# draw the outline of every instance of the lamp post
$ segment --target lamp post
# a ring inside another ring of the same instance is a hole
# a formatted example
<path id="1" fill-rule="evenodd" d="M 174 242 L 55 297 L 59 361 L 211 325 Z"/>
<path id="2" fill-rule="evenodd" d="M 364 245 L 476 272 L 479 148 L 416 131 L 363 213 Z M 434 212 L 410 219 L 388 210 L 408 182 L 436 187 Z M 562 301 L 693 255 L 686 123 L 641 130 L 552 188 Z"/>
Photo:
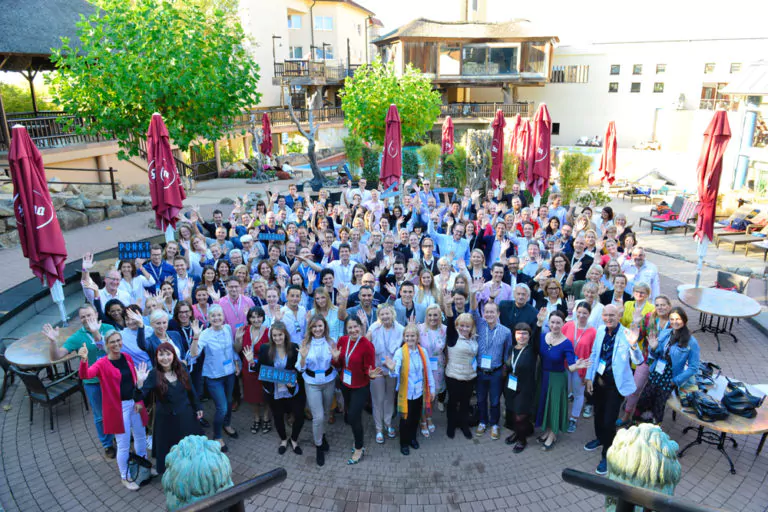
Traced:
<path id="1" fill-rule="evenodd" d="M 272 35 L 273 64 L 276 64 L 276 53 L 275 40 L 278 39 L 282 39 L 282 36 Z"/>

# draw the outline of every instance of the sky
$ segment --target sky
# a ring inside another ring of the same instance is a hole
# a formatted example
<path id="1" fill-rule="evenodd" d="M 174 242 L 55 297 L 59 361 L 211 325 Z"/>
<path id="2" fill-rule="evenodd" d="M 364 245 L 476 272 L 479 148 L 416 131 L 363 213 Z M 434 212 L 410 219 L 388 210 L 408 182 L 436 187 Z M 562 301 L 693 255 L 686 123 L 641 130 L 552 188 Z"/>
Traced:
<path id="1" fill-rule="evenodd" d="M 537 0 L 523 2 L 515 0 L 487 0 L 489 21 L 500 21 L 517 18 L 525 18 L 544 28 L 549 28 L 559 36 L 562 44 L 580 44 L 599 41 L 630 41 L 768 36 L 765 24 L 768 19 L 768 3 L 764 0 L 646 0 L 635 2 L 624 0 Z M 458 20 L 458 0 L 355 0 L 369 9 L 385 24 L 385 33 L 420 17 L 437 20 Z"/>

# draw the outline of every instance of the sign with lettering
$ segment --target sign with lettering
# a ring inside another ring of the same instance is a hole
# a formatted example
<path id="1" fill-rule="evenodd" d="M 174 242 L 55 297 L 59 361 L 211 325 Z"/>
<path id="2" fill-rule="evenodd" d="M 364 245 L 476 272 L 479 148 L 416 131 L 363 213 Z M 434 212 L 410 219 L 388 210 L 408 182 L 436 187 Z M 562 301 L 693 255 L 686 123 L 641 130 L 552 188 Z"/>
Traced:
<path id="1" fill-rule="evenodd" d="M 137 258 L 146 259 L 150 259 L 150 249 L 151 243 L 147 240 L 142 242 L 118 242 L 118 246 L 119 260 L 133 260 Z"/>
<path id="2" fill-rule="evenodd" d="M 259 380 L 265 382 L 270 382 L 278 384 L 282 384 L 295 386 L 297 381 L 297 374 L 295 371 L 276 368 L 275 367 L 262 365 L 259 372 Z"/>
<path id="3" fill-rule="evenodd" d="M 452 194 L 456 192 L 456 188 L 437 188 L 433 189 L 434 192 L 439 194 L 446 193 Z"/>
<path id="4" fill-rule="evenodd" d="M 401 192 L 397 191 L 394 191 L 390 192 L 385 192 L 380 195 L 380 199 L 387 199 L 391 197 L 396 197 L 401 195 Z"/>
<path id="5" fill-rule="evenodd" d="M 259 241 L 275 241 L 284 242 L 286 238 L 286 235 L 281 233 L 259 233 L 258 237 Z"/>

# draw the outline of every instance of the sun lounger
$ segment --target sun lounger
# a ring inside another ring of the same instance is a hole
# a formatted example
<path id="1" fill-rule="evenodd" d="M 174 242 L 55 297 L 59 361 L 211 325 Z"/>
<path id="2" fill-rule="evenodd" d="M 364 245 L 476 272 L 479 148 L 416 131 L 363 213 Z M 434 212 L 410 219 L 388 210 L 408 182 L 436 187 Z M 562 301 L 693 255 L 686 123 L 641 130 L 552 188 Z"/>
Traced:
<path id="1" fill-rule="evenodd" d="M 670 209 L 670 215 L 641 217 L 638 222 L 638 228 L 644 221 L 651 225 L 651 229 L 653 229 L 653 225 L 656 224 L 677 218 L 681 212 L 684 202 L 684 198 L 681 196 L 676 196 Z"/>
<path id="2" fill-rule="evenodd" d="M 749 226 L 745 235 L 731 237 L 720 239 L 720 243 L 732 244 L 732 253 L 735 253 L 736 245 L 748 245 L 761 239 L 767 239 L 768 235 L 768 225 L 761 229 L 758 233 L 754 233 L 757 228 L 753 226 Z"/>
<path id="3" fill-rule="evenodd" d="M 768 261 L 768 240 L 761 241 L 754 241 L 750 243 L 745 246 L 745 256 L 747 256 L 750 250 L 763 250 L 763 255 L 764 261 Z"/>
<path id="4" fill-rule="evenodd" d="M 677 218 L 651 225 L 651 235 L 655 230 L 663 231 L 665 234 L 672 230 L 680 228 L 684 229 L 684 237 L 687 233 L 690 226 L 690 222 L 695 216 L 698 203 L 688 199 L 685 199 L 681 211 Z"/>

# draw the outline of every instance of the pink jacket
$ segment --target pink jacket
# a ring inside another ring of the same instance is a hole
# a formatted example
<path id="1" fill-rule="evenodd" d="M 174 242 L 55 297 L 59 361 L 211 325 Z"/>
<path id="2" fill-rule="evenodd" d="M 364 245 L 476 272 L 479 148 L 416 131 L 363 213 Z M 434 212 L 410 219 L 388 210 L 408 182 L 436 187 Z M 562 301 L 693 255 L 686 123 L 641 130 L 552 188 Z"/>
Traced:
<path id="1" fill-rule="evenodd" d="M 108 357 L 102 357 L 89 367 L 87 360 L 81 360 L 79 374 L 81 379 L 87 379 L 98 377 L 102 392 L 102 411 L 104 431 L 107 434 L 123 434 L 125 430 L 122 409 L 122 402 L 120 398 L 120 385 L 121 375 L 119 370 L 109 361 Z M 133 359 L 129 355 L 124 353 L 135 384 L 137 380 Z M 148 425 L 148 416 L 143 402 L 136 402 L 142 406 L 140 413 L 144 426 Z"/>

